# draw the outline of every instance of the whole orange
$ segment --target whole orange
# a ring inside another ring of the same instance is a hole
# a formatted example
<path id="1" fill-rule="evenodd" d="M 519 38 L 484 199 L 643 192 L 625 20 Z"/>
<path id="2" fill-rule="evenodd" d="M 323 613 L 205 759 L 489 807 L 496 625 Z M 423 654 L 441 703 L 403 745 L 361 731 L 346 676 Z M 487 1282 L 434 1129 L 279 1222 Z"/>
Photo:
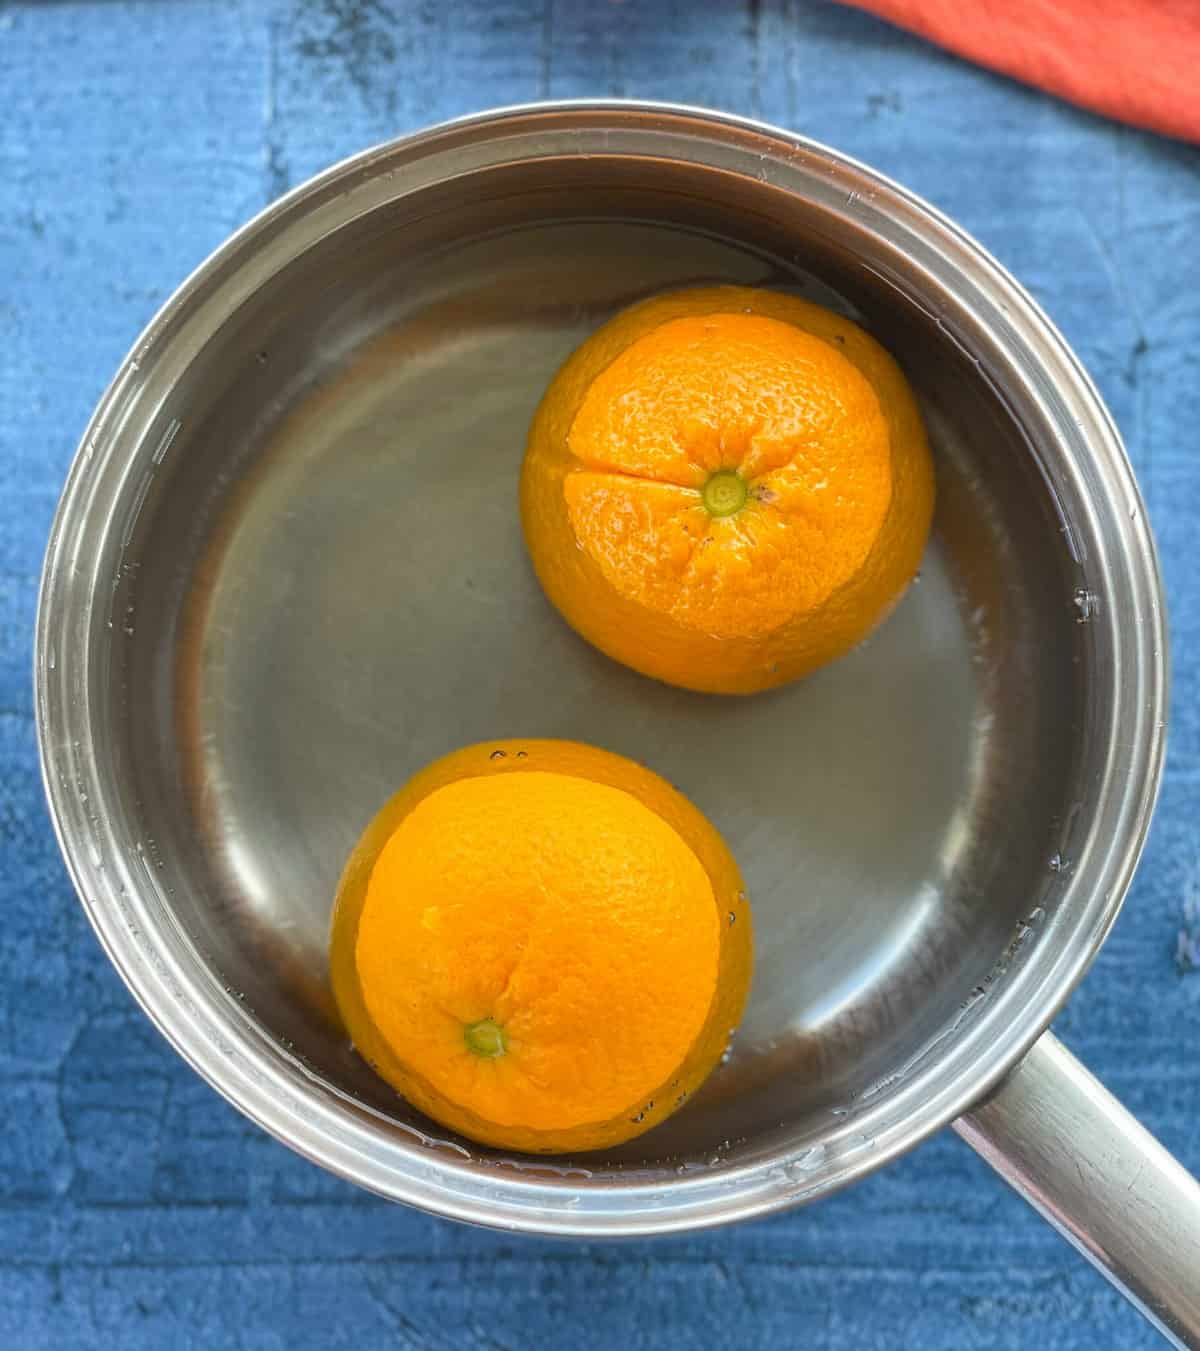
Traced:
<path id="1" fill-rule="evenodd" d="M 904 375 L 883 348 L 849 319 L 793 296 L 749 288 L 719 287 L 671 293 L 633 306 L 612 319 L 576 350 L 551 383 L 533 420 L 521 478 L 522 523 L 533 564 L 547 594 L 574 629 L 611 657 L 667 683 L 710 692 L 747 693 L 788 682 L 841 655 L 867 635 L 896 602 L 918 567 L 933 516 L 934 474 L 921 418 Z"/>
<path id="2" fill-rule="evenodd" d="M 749 984 L 752 940 L 750 910 L 736 863 L 716 830 L 688 800 L 655 774 L 621 757 L 577 743 L 535 740 L 479 744 L 446 756 L 415 776 L 379 813 L 352 854 L 339 889 L 332 926 L 331 967 L 335 998 L 355 1046 L 379 1073 L 428 1116 L 478 1142 L 533 1152 L 595 1150 L 638 1136 L 680 1107 L 716 1065 L 741 1014 Z"/>

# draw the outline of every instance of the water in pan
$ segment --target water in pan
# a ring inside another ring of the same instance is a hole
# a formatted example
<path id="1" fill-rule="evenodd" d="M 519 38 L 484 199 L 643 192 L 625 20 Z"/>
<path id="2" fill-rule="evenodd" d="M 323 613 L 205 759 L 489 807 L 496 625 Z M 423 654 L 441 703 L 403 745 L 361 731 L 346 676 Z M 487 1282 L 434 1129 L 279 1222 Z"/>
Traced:
<path id="1" fill-rule="evenodd" d="M 163 811 L 162 829 L 190 830 L 208 883 L 179 904 L 197 944 L 263 1024 L 332 1085 L 402 1122 L 419 1120 L 349 1052 L 328 996 L 325 968 L 329 908 L 342 861 L 374 810 L 417 767 L 459 745 L 492 736 L 584 739 L 646 762 L 679 786 L 720 826 L 742 863 L 755 911 L 758 959 L 752 1001 L 729 1058 L 691 1107 L 611 1162 L 708 1157 L 724 1140 L 760 1141 L 845 1103 L 950 1018 L 999 953 L 1028 895 L 1038 803 L 1005 804 L 1037 726 L 1003 688 L 1006 660 L 1056 662 L 1054 653 L 1032 657 L 1028 589 L 999 556 L 1013 547 L 1002 413 L 941 395 L 919 330 L 881 312 L 878 327 L 922 390 L 939 459 L 940 519 L 918 583 L 877 635 L 838 664 L 789 689 L 745 700 L 699 696 L 656 685 L 606 660 L 572 634 L 544 600 L 524 556 L 514 494 L 529 416 L 558 362 L 612 310 L 665 286 L 719 280 L 790 286 L 873 318 L 869 291 L 850 300 L 765 256 L 701 235 L 642 224 L 548 224 L 466 244 L 331 298 L 301 341 L 284 331 L 253 345 L 220 424 L 199 429 L 222 483 L 188 524 L 199 562 L 177 605 L 170 699 L 171 773 L 187 802 Z M 162 686 L 169 672 L 159 663 L 141 676 Z"/>

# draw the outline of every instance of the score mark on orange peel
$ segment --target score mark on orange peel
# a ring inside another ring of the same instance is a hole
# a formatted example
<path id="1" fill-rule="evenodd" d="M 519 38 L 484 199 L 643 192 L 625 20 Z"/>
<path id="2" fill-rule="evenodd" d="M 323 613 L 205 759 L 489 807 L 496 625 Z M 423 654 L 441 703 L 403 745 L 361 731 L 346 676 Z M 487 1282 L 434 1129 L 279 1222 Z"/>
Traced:
<path id="1" fill-rule="evenodd" d="M 748 288 L 718 287 L 672 293 L 635 305 L 613 318 L 575 351 L 552 382 L 533 420 L 521 480 L 522 523 L 533 564 L 547 595 L 574 628 L 609 656 L 663 682 L 707 692 L 749 693 L 788 682 L 845 653 L 868 634 L 895 604 L 918 567 L 930 526 L 934 495 L 933 467 L 920 415 L 905 378 L 892 358 L 856 324 L 826 309 L 788 295 Z"/>

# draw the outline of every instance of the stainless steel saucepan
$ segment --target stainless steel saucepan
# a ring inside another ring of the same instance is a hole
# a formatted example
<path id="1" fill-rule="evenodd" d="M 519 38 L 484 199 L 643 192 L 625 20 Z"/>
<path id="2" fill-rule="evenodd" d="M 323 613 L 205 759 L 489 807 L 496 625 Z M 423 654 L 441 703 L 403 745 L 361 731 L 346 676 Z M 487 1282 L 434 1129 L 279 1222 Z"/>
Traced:
<path id="1" fill-rule="evenodd" d="M 1161 588 L 1145 513 L 1113 423 L 1065 342 L 1023 290 L 972 240 L 921 201 L 862 166 L 802 138 L 710 113 L 624 104 L 538 106 L 475 117 L 359 155 L 290 194 L 233 237 L 174 296 L 136 344 L 98 408 L 72 468 L 48 550 L 36 639 L 37 705 L 45 779 L 66 860 L 99 938 L 148 1014 L 193 1066 L 251 1118 L 315 1161 L 377 1192 L 456 1218 L 520 1230 L 593 1237 L 675 1231 L 759 1215 L 830 1193 L 950 1123 L 1178 1341 L 1200 1347 L 1200 1189 L 1046 1030 L 1115 919 L 1146 833 L 1163 759 L 1166 657 Z M 334 1012 L 326 976 L 327 919 L 341 863 L 375 809 L 415 768 L 460 744 L 495 736 L 579 738 L 645 761 L 689 794 L 727 836 L 749 881 L 759 935 L 755 990 L 732 1054 L 694 1104 L 655 1132 L 611 1154 L 536 1162 L 444 1138 L 358 1061 Z M 900 359 L 922 399 L 939 465 L 938 520 L 919 581 L 883 630 L 847 658 L 791 689 L 748 699 L 705 697 L 659 686 L 609 662 L 572 635 L 541 595 L 524 556 L 514 495 L 526 428 L 539 395 L 563 356 L 617 308 L 667 287 L 720 281 L 788 288 L 854 315 Z"/>

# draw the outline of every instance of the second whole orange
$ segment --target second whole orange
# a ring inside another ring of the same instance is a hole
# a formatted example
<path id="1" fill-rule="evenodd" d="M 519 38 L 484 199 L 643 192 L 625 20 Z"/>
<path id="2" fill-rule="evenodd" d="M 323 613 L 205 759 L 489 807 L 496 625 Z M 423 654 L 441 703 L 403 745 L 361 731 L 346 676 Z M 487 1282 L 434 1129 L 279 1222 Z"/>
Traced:
<path id="1" fill-rule="evenodd" d="M 751 975 L 751 913 L 737 865 L 718 832 L 689 801 L 654 773 L 617 755 L 575 742 L 485 742 L 443 757 L 415 776 L 375 817 L 347 865 L 335 904 L 330 957 L 334 994 L 352 1042 L 381 1075 L 430 1117 L 481 1143 L 540 1153 L 600 1149 L 638 1136 L 679 1109 L 716 1065 L 741 1014 Z"/>
<path id="2" fill-rule="evenodd" d="M 789 682 L 842 655 L 870 633 L 893 607 L 916 571 L 929 533 L 934 497 L 933 465 L 917 404 L 899 367 L 874 339 L 842 315 L 790 295 L 748 288 L 716 287 L 672 293 L 635 305 L 604 325 L 570 357 L 547 391 L 532 424 L 521 480 L 522 525 L 535 569 L 547 595 L 574 628 L 609 656 L 664 682 L 706 692 L 749 693 Z"/>

